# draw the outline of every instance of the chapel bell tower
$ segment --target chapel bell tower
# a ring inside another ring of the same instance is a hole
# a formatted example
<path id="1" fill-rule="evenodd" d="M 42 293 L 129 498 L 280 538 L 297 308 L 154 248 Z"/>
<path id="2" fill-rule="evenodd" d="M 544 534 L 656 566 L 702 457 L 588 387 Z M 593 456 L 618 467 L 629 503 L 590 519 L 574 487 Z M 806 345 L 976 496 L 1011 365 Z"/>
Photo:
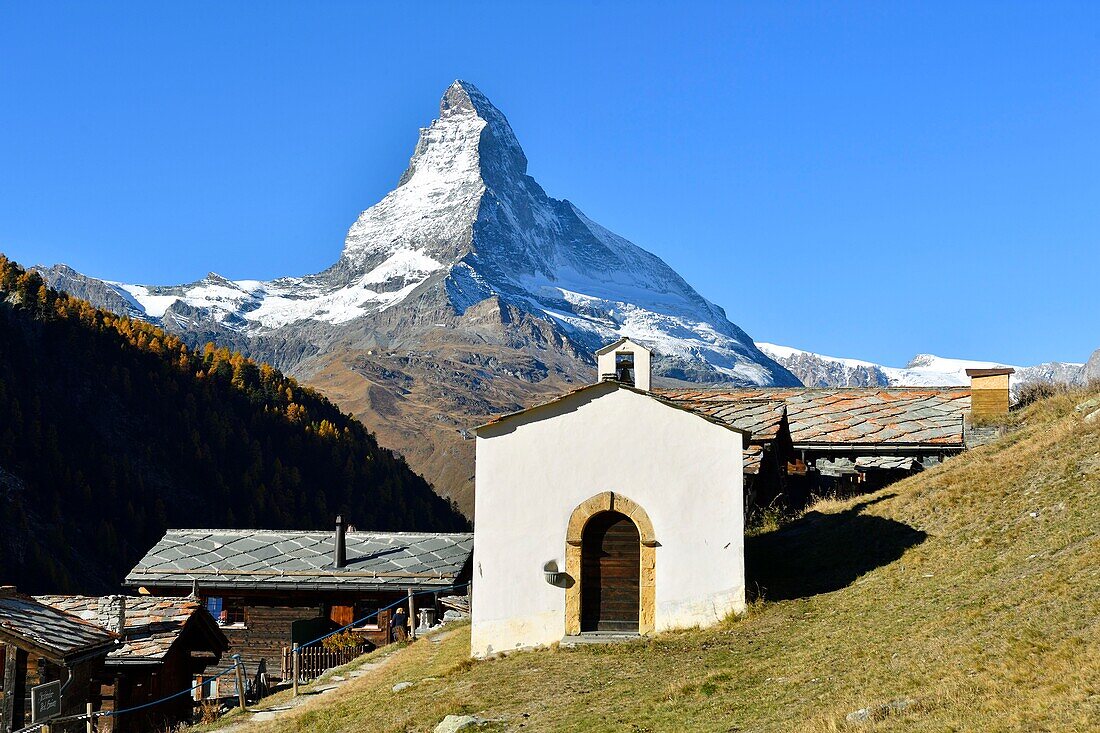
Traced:
<path id="1" fill-rule="evenodd" d="M 649 392 L 651 384 L 651 351 L 643 346 L 625 337 L 602 348 L 596 352 L 599 379 L 616 381 Z"/>

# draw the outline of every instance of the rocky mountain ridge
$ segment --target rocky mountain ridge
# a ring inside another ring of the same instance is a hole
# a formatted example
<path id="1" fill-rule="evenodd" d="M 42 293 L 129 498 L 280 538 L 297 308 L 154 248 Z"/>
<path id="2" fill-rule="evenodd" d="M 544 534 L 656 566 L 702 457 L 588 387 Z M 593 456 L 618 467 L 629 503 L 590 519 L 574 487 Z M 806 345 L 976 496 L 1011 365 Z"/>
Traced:
<path id="1" fill-rule="evenodd" d="M 975 368 L 1011 367 L 1016 371 L 1010 378 L 1010 389 L 1014 392 L 1029 383 L 1058 383 L 1082 385 L 1093 379 L 1100 379 L 1100 349 L 1093 354 L 1089 364 L 1095 363 L 1094 374 L 1090 377 L 1090 366 L 1083 363 L 1051 362 L 1029 366 L 1021 366 L 998 362 L 952 359 L 929 354 L 918 354 L 903 367 L 891 367 L 861 360 L 828 356 L 794 348 L 759 342 L 756 346 L 793 372 L 806 386 L 817 387 L 914 386 L 965 386 L 970 384 L 965 369 Z"/>

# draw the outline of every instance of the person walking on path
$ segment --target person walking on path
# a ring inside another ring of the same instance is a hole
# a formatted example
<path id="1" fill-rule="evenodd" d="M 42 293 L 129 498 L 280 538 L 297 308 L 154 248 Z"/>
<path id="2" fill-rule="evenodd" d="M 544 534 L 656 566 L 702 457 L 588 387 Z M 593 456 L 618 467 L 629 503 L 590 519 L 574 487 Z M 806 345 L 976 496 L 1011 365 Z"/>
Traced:
<path id="1" fill-rule="evenodd" d="M 404 607 L 398 607 L 391 618 L 390 625 L 390 629 L 391 641 L 405 641 L 407 638 L 407 625 L 408 617 Z"/>

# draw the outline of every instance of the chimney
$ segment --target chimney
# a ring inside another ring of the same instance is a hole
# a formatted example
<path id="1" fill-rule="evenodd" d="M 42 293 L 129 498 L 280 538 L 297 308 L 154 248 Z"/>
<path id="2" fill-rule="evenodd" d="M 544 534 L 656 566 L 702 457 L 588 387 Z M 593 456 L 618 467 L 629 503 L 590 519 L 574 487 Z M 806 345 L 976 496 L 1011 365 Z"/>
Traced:
<path id="1" fill-rule="evenodd" d="M 334 544 L 334 553 L 333 564 L 335 568 L 343 568 L 346 564 L 346 527 L 342 515 L 337 515 L 336 520 L 336 526 Z"/>
<path id="2" fill-rule="evenodd" d="M 1015 372 L 1010 368 L 989 368 L 987 369 L 967 369 L 966 373 L 971 379 L 971 417 L 981 419 L 1007 415 L 1010 403 L 1009 382 L 1009 376 Z"/>
<path id="3" fill-rule="evenodd" d="M 98 598 L 98 623 L 109 630 L 123 636 L 126 620 L 126 597 L 122 595 L 113 595 Z"/>

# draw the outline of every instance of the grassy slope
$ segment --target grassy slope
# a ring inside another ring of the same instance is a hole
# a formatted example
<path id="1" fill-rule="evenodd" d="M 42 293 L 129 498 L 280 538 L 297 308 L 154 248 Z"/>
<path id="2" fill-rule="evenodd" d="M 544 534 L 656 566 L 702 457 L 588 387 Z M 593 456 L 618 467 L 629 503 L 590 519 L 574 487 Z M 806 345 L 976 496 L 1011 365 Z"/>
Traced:
<path id="1" fill-rule="evenodd" d="M 438 643 L 420 640 L 380 670 L 259 731 L 429 731 L 447 713 L 469 712 L 503 720 L 496 729 L 552 731 L 655 731 L 844 730 L 846 713 L 906 696 L 916 702 L 903 712 L 884 716 L 860 729 L 920 731 L 971 730 L 1100 730 L 1100 424 L 1085 425 L 1072 409 L 1081 396 L 1052 398 L 1011 419 L 1019 428 L 994 445 L 981 448 L 869 497 L 845 502 L 825 502 L 786 528 L 750 539 L 747 549 L 752 577 L 765 590 L 747 617 L 710 630 L 677 632 L 629 645 L 568 651 L 542 650 L 476 663 L 466 661 L 468 629 Z M 389 687 L 402 679 L 418 683 L 395 696 Z"/>

